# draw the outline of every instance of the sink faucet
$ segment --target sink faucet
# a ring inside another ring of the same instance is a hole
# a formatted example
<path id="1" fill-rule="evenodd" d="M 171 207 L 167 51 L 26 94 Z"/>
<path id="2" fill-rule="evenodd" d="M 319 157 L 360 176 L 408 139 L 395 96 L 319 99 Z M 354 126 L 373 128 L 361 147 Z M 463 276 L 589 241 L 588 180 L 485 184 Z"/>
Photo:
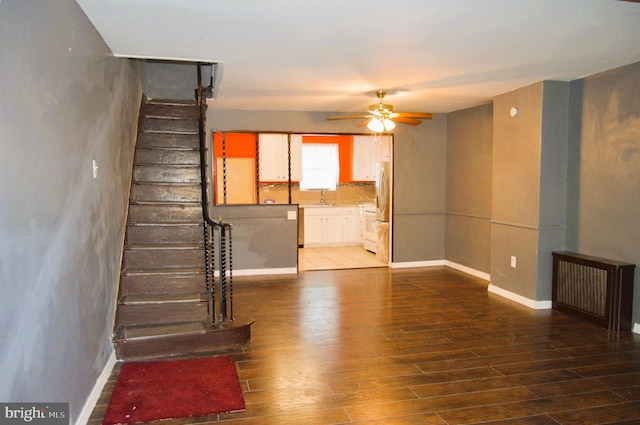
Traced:
<path id="1" fill-rule="evenodd" d="M 325 204 L 326 202 L 325 196 L 325 192 L 324 189 L 321 189 L 320 198 L 320 202 L 321 204 Z"/>

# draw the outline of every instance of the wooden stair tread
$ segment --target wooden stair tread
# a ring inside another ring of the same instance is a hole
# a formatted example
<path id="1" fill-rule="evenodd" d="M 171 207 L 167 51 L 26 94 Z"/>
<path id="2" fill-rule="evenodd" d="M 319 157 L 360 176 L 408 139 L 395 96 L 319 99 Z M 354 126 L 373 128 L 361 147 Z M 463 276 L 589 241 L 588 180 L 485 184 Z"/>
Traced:
<path id="1" fill-rule="evenodd" d="M 156 168 L 182 169 L 191 169 L 195 168 L 200 169 L 200 165 L 193 163 L 182 163 L 178 164 L 170 163 L 154 163 L 151 162 L 147 163 L 136 163 L 133 167 Z"/>
<path id="2" fill-rule="evenodd" d="M 183 146 L 177 146 L 169 144 L 165 145 L 157 144 L 152 144 L 148 145 L 142 145 L 138 147 L 138 149 L 154 151 L 181 151 L 194 152 L 192 151 L 199 152 L 199 147 Z"/>
<path id="3" fill-rule="evenodd" d="M 157 245 L 130 245 L 125 247 L 125 250 L 202 250 L 204 245 L 204 241 L 202 244 L 181 244 L 169 245 L 165 244 Z"/>
<path id="4" fill-rule="evenodd" d="M 198 135 L 199 133 L 198 131 L 194 130 L 195 131 L 187 130 L 177 130 L 157 129 L 145 129 L 144 132 L 147 133 L 167 134 L 184 135 Z"/>
<path id="5" fill-rule="evenodd" d="M 136 275 L 165 275 L 169 274 L 176 275 L 200 275 L 205 273 L 204 265 L 202 268 L 178 268 L 178 267 L 167 269 L 123 269 L 122 274 L 131 276 Z"/>
<path id="6" fill-rule="evenodd" d="M 170 221 L 166 221 L 166 219 L 160 219 L 157 221 L 152 221 L 148 218 L 143 219 L 129 220 L 128 226 L 168 226 L 172 225 L 181 226 L 197 226 L 201 227 L 204 225 L 201 223 L 197 223 L 192 220 L 185 219 L 183 220 L 177 219 Z"/>
<path id="7" fill-rule="evenodd" d="M 197 106 L 195 100 L 189 99 L 179 99 L 157 98 L 148 98 L 145 104 L 159 104 L 163 105 L 184 106 L 190 106 L 192 107 Z"/>
<path id="8" fill-rule="evenodd" d="M 198 201 L 183 201 L 185 200 L 180 201 L 162 200 L 157 201 L 141 200 L 132 201 L 134 200 L 130 201 L 130 205 L 145 205 L 168 206 L 177 206 L 184 205 L 185 207 L 196 206 L 200 206 L 202 202 Z"/>
<path id="9" fill-rule="evenodd" d="M 181 169 L 201 168 L 200 167 L 199 163 L 195 162 L 175 163 L 170 163 L 166 162 L 162 163 L 156 162 L 145 162 L 141 163 L 139 162 L 134 164 L 134 167 L 141 167 L 148 168 L 152 167 L 157 168 Z"/>
<path id="10" fill-rule="evenodd" d="M 113 338 L 117 341 L 124 339 L 135 339 L 161 337 L 168 336 L 174 334 L 184 334 L 205 333 L 206 329 L 205 324 L 200 321 L 198 322 L 188 322 L 154 325 L 131 325 L 123 326 L 122 329 L 117 332 L 118 336 Z"/>
<path id="11" fill-rule="evenodd" d="M 157 226 L 155 227 L 160 227 L 164 226 L 169 227 L 183 227 L 187 226 L 194 227 L 202 227 L 204 226 L 203 222 L 187 221 L 182 222 L 172 221 L 156 221 L 152 222 L 130 222 L 126 225 L 131 226 L 138 226 L 143 227 L 147 226 L 152 227 Z"/>
<path id="12" fill-rule="evenodd" d="M 133 186 L 169 186 L 178 187 L 182 186 L 187 187 L 200 187 L 200 182 L 182 182 L 178 183 L 168 182 L 137 182 L 135 181 L 130 183 Z"/>
<path id="13" fill-rule="evenodd" d="M 171 151 L 189 151 L 194 150 L 199 151 L 199 135 L 183 135 L 155 133 L 138 133 L 138 140 L 137 148 L 146 149 L 153 149 Z"/>
<path id="14" fill-rule="evenodd" d="M 124 295 L 120 297 L 119 303 L 124 305 L 141 304 L 175 303 L 200 302 L 206 299 L 206 295 L 199 293 L 188 293 L 184 294 L 132 294 Z"/>
<path id="15" fill-rule="evenodd" d="M 198 120 L 198 111 L 190 105 L 184 105 L 184 107 L 180 107 L 179 105 L 170 105 L 158 103 L 148 103 L 143 105 L 141 112 L 141 116 L 145 118 L 183 119 L 191 119 Z"/>

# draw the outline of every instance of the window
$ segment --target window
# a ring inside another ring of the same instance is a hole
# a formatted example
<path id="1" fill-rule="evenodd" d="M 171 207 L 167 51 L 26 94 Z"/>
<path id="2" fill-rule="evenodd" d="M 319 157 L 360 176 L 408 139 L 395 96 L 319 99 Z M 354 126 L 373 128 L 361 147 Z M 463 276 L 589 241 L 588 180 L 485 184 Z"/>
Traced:
<path id="1" fill-rule="evenodd" d="M 329 190 L 336 190 L 339 174 L 339 153 L 337 144 L 302 143 L 302 178 L 300 184 L 300 190 L 322 189 Z"/>

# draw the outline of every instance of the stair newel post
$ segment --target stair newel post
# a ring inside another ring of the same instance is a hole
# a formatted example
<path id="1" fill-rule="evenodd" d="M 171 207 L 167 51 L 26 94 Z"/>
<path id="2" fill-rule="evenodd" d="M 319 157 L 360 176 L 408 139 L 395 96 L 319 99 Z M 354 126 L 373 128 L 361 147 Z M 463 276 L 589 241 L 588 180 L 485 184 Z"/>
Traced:
<path id="1" fill-rule="evenodd" d="M 231 224 L 228 227 L 229 243 L 228 241 L 229 261 L 229 298 L 230 320 L 232 321 L 234 320 L 233 311 L 233 274 L 232 245 L 231 228 Z"/>
<path id="2" fill-rule="evenodd" d="M 222 224 L 221 216 L 218 223 L 220 223 L 219 230 L 220 261 L 220 312 L 219 316 L 221 322 L 226 321 L 227 313 L 227 275 L 226 270 L 227 266 L 226 261 L 226 226 Z"/>
<path id="3" fill-rule="evenodd" d="M 205 294 L 207 302 L 207 311 L 209 322 L 211 318 L 211 305 L 210 301 L 211 287 L 210 281 L 209 258 L 209 246 L 208 242 L 209 236 L 209 231 L 207 222 L 205 221 L 203 226 L 204 232 L 204 241 L 205 247 L 204 251 L 205 261 Z"/>
<path id="4" fill-rule="evenodd" d="M 210 225 L 205 221 L 204 225 L 205 233 L 205 267 L 206 289 L 208 316 L 208 320 L 211 324 L 215 323 L 215 316 L 216 312 L 215 303 L 215 253 L 213 242 L 213 231 Z"/>

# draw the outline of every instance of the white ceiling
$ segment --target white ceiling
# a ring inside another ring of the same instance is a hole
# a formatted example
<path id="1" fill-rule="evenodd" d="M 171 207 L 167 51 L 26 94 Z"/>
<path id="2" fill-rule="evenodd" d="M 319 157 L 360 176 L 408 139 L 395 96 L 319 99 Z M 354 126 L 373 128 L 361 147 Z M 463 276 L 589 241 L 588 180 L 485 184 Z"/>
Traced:
<path id="1" fill-rule="evenodd" d="M 449 112 L 489 102 L 496 95 L 546 79 L 572 80 L 627 64 L 640 61 L 640 3 L 613 0 L 224 0 L 77 0 L 116 56 L 216 61 L 224 64 L 217 98 L 210 106 L 224 108 L 293 111 L 361 111 L 377 101 L 374 92 L 379 88 L 389 91 L 385 102 L 394 104 L 397 111 Z"/>

